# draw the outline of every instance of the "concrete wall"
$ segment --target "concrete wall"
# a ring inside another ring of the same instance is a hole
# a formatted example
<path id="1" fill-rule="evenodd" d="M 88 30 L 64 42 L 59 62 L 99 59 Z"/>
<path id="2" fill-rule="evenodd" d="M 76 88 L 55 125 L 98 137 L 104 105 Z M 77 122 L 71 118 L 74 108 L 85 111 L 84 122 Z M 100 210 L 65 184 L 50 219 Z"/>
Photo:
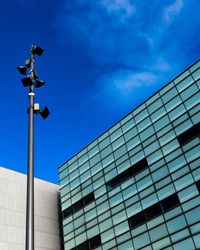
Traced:
<path id="1" fill-rule="evenodd" d="M 25 250 L 25 229 L 26 213 L 25 215 L 26 207 L 26 175 L 1 167 L 0 168 L 0 250 Z M 39 179 L 35 179 L 35 250 L 60 250 L 59 223 L 58 216 L 57 193 L 60 186 Z"/>

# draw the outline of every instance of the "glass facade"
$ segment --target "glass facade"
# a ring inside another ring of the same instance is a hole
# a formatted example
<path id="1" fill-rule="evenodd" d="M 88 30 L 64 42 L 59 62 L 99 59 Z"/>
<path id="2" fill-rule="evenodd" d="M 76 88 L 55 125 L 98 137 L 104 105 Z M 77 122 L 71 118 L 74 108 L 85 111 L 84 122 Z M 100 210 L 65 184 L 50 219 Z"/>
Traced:
<path id="1" fill-rule="evenodd" d="M 138 249 L 147 250 L 153 249 L 180 250 L 187 250 L 200 249 L 200 61 L 198 61 L 166 85 L 159 91 L 104 133 L 81 151 L 59 167 L 63 231 L 65 250 L 97 249 L 105 250 L 109 249 L 126 250 Z"/>

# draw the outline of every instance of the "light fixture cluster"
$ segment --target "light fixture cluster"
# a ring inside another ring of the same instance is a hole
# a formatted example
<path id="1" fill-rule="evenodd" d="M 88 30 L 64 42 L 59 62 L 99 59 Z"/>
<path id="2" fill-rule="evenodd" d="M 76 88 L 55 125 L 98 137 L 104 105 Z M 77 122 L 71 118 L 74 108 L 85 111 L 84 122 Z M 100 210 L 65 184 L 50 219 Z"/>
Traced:
<path id="1" fill-rule="evenodd" d="M 43 54 L 44 50 L 40 47 L 37 45 L 32 45 L 31 47 L 30 54 L 30 58 L 29 58 L 25 60 L 25 65 L 23 66 L 18 66 L 17 68 L 18 70 L 22 75 L 26 75 L 26 77 L 21 79 L 22 83 L 24 87 L 30 87 L 30 93 L 33 93 L 33 87 L 39 88 L 43 86 L 45 83 L 44 81 L 37 79 L 39 78 L 38 74 L 34 68 L 34 63 L 35 63 L 34 59 L 34 55 L 36 55 L 40 56 Z M 37 108 L 37 104 L 34 104 L 34 113 L 41 114 L 42 118 L 46 119 L 50 113 L 47 107 L 46 107 L 43 109 L 35 109 L 36 106 Z"/>
<path id="2" fill-rule="evenodd" d="M 33 66 L 34 60 L 33 58 L 30 59 L 26 59 L 25 64 L 25 66 L 18 66 L 17 68 L 20 73 L 24 75 L 28 75 L 26 77 L 21 79 L 23 86 L 26 87 L 34 85 L 37 89 L 45 84 L 45 82 L 38 79 L 38 73 L 34 70 L 36 69 L 31 69 L 32 64 Z M 44 50 L 42 48 L 37 45 L 32 45 L 31 50 L 32 55 L 36 55 L 41 56 Z M 28 68 L 29 70 L 29 75 L 27 72 Z"/>

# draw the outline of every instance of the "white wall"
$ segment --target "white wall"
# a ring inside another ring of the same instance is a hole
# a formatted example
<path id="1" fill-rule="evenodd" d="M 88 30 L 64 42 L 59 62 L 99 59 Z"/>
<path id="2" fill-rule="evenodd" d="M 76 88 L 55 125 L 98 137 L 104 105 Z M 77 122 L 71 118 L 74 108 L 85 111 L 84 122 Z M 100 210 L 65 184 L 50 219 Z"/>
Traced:
<path id="1" fill-rule="evenodd" d="M 1 167 L 0 168 L 0 250 L 25 250 L 25 226 L 26 216 L 25 212 L 26 208 L 26 175 Z M 57 192 L 60 186 L 35 178 L 35 250 L 60 250 L 59 225 L 58 219 Z"/>

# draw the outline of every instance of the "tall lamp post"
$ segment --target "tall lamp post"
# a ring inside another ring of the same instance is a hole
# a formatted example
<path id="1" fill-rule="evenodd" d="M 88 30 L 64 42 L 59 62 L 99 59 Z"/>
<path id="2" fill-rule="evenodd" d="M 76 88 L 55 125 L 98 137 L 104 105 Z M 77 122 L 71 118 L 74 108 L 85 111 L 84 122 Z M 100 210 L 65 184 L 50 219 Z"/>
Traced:
<path id="1" fill-rule="evenodd" d="M 34 98 L 35 94 L 34 91 L 34 87 L 38 88 L 44 85 L 44 81 L 39 81 L 37 73 L 34 66 L 35 62 L 34 57 L 36 55 L 41 56 L 44 50 L 36 45 L 32 45 L 30 52 L 30 58 L 25 61 L 25 66 L 18 66 L 17 68 L 20 73 L 27 76 L 25 78 L 21 79 L 22 83 L 24 87 L 29 87 L 29 101 L 28 112 L 29 116 L 28 133 L 28 153 L 27 186 L 26 209 L 26 235 L 25 250 L 34 250 L 34 114 L 40 114 L 44 120 L 46 119 L 50 113 L 47 107 L 40 109 L 39 104 L 34 102 Z M 27 74 L 27 70 L 29 70 L 28 75 Z"/>

